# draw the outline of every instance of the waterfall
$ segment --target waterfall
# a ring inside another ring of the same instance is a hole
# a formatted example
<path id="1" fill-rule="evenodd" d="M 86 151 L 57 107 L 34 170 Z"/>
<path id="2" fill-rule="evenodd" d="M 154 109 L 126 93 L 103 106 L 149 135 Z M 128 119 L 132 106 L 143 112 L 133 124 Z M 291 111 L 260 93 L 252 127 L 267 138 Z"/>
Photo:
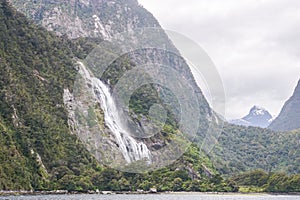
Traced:
<path id="1" fill-rule="evenodd" d="M 138 142 L 132 137 L 130 135 L 126 129 L 126 125 L 123 123 L 113 98 L 108 87 L 99 79 L 95 77 L 93 77 L 89 71 L 83 63 L 79 62 L 80 66 L 79 72 L 91 86 L 92 92 L 95 98 L 100 104 L 104 112 L 105 123 L 114 135 L 119 148 L 123 155 L 127 163 L 130 163 L 136 161 L 145 159 L 149 163 L 151 163 L 151 153 L 146 145 L 142 142 Z"/>

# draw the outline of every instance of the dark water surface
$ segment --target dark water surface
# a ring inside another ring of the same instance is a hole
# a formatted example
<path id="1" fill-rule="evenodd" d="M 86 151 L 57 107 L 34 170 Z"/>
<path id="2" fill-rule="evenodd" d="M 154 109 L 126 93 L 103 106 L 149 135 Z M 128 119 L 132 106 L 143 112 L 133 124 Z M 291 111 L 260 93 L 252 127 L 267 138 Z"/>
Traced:
<path id="1" fill-rule="evenodd" d="M 269 195 L 217 195 L 195 194 L 156 194 L 154 195 L 53 195 L 31 196 L 14 196 L 0 197 L 0 200 L 58 200 L 300 200 L 300 196 L 291 196 L 275 195 L 277 196 Z"/>

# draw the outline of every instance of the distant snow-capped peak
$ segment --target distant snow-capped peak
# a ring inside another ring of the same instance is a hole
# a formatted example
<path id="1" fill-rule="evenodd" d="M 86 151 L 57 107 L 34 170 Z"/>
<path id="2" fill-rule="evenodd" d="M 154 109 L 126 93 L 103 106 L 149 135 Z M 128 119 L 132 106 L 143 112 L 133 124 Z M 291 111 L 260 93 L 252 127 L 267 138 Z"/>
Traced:
<path id="1" fill-rule="evenodd" d="M 258 115 L 264 115 L 268 113 L 268 112 L 265 108 L 258 106 L 257 107 L 256 105 L 252 107 L 249 114 Z"/>
<path id="2" fill-rule="evenodd" d="M 241 119 L 230 120 L 229 122 L 233 124 L 247 126 L 252 126 L 266 128 L 272 122 L 273 118 L 273 117 L 265 108 L 255 105 L 250 110 L 249 114 L 244 117 Z"/>

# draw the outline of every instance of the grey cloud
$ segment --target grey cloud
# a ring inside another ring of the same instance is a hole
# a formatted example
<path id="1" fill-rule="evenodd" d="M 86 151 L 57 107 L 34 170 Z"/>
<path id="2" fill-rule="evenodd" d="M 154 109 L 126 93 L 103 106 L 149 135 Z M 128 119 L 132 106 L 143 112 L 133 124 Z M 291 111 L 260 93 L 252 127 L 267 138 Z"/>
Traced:
<path id="1" fill-rule="evenodd" d="M 200 44 L 207 52 L 215 63 L 220 73 L 223 80 L 227 99 L 227 114 L 228 118 L 234 118 L 244 116 L 253 104 L 258 104 L 267 108 L 274 114 L 278 114 L 283 104 L 291 95 L 296 84 L 300 77 L 300 1 L 296 0 L 261 0 L 257 1 L 249 0 L 189 0 L 185 1 L 173 0 L 167 0 L 163 1 L 155 0 L 140 0 L 140 2 L 154 14 L 162 24 L 164 28 L 174 30 L 186 35 Z"/>

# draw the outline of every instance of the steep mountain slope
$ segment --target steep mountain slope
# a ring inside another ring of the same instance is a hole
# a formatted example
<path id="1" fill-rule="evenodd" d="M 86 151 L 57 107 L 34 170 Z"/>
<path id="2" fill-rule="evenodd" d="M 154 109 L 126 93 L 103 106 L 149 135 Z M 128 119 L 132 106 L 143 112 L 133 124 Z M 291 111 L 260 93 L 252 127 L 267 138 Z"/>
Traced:
<path id="1" fill-rule="evenodd" d="M 41 24 L 50 31 L 54 31 L 59 35 L 67 34 L 69 38 L 88 37 L 99 37 L 106 39 L 114 34 L 138 28 L 147 27 L 159 27 L 157 20 L 146 10 L 140 6 L 136 0 L 111 0 L 107 1 L 103 0 L 55 0 L 57 1 L 43 0 L 28 1 L 20 0 L 10 0 L 16 8 L 30 18 Z"/>
<path id="2" fill-rule="evenodd" d="M 139 6 L 136 1 L 102 1 L 98 0 L 82 1 L 64 1 L 60 0 L 50 1 L 35 1 L 11 0 L 14 4 L 31 18 L 44 25 L 49 30 L 54 30 L 58 35 L 65 34 L 70 38 L 93 36 L 103 39 L 109 39 L 111 34 L 145 26 L 158 27 L 157 22 L 151 15 Z M 225 174 L 230 174 L 253 169 L 261 168 L 267 170 L 286 170 L 292 173 L 299 172 L 299 153 L 298 149 L 299 132 L 287 133 L 276 133 L 257 128 L 246 128 L 227 124 L 219 139 L 211 138 L 216 144 L 215 149 L 209 155 L 215 161 L 219 171 Z M 69 164 L 61 170 L 57 180 L 59 186 L 66 185 L 71 188 L 98 188 L 106 190 L 117 190 L 121 187 L 127 189 L 132 185 L 132 190 L 139 188 L 148 188 L 153 185 L 162 190 L 169 190 L 178 181 L 182 187 L 188 190 L 210 189 L 210 180 L 204 179 L 203 184 L 196 179 L 192 180 L 199 172 L 202 178 L 208 176 L 214 171 L 210 160 L 193 145 L 190 150 L 173 165 L 158 171 L 141 175 L 123 174 L 107 168 L 97 167 L 89 172 L 85 172 Z M 121 75 L 128 70 L 132 69 L 138 64 L 159 60 L 164 60 L 163 64 L 169 65 L 182 71 L 187 80 L 193 80 L 186 64 L 179 59 L 169 54 L 162 52 L 146 49 L 136 52 L 132 52 L 117 59 L 103 75 L 102 81 L 112 87 L 117 83 Z M 144 119 L 148 117 L 148 112 L 152 104 L 160 102 L 157 97 L 161 88 L 156 85 L 141 87 L 130 99 L 130 113 L 133 119 Z M 209 121 L 213 121 L 212 112 L 198 87 L 193 83 L 194 88 L 201 103 L 200 108 L 201 115 L 198 136 L 195 141 L 201 145 L 206 138 L 206 131 L 209 125 Z M 142 141 L 151 148 L 160 148 L 169 142 L 169 136 L 178 132 L 178 121 L 175 114 L 169 116 L 166 127 L 157 137 Z M 111 133 L 103 123 L 103 114 L 98 106 L 88 114 L 86 126 L 95 124 L 94 118 L 99 118 L 103 129 L 103 133 L 110 137 Z M 90 40 L 81 38 L 76 41 L 67 41 L 73 48 L 79 46 L 81 58 L 85 59 L 85 55 L 89 54 L 95 45 L 86 45 L 85 41 Z M 61 104 L 64 94 L 72 99 L 72 84 L 59 86 L 60 95 L 58 99 Z M 68 120 L 65 113 L 60 113 L 65 121 L 64 127 Z M 69 141 L 65 146 L 73 146 L 73 141 Z M 82 28 L 84 23 L 79 21 L 89 22 L 86 27 Z M 66 104 L 69 114 L 73 110 Z M 69 90 L 71 96 L 63 92 Z M 44 139 L 40 136 L 37 141 Z M 75 17 L 71 13 L 78 13 Z M 76 182 L 74 187 L 71 182 Z M 54 75 L 60 77 L 60 73 Z M 78 55 L 76 51 L 72 54 Z M 117 146 L 116 142 L 112 144 Z M 79 156 L 82 155 L 76 151 Z M 56 167 L 60 166 L 58 162 Z M 51 127 L 50 125 L 43 128 Z M 168 98 L 171 100 L 176 98 Z"/>
<path id="3" fill-rule="evenodd" d="M 258 106 L 253 106 L 250 111 L 248 115 L 247 115 L 241 119 L 230 120 L 229 122 L 232 124 L 239 125 L 247 126 L 251 126 L 265 128 L 269 126 L 271 122 L 272 118 L 272 115 L 265 109 Z"/>
<path id="4" fill-rule="evenodd" d="M 54 30 L 58 35 L 65 34 L 70 38 L 85 37 L 90 36 L 108 40 L 115 33 L 131 30 L 135 28 L 148 27 L 158 27 L 159 25 L 152 15 L 138 5 L 137 1 L 133 0 L 127 1 L 123 0 L 109 1 L 94 0 L 82 1 L 49 1 L 36 1 L 10 0 L 14 5 L 32 19 L 43 25 L 49 30 Z M 219 139 L 212 137 L 213 143 L 217 143 L 214 150 L 209 155 L 215 160 L 219 170 L 226 174 L 259 168 L 277 170 L 283 169 L 292 172 L 299 172 L 299 166 L 295 165 L 295 161 L 299 160 L 299 151 L 295 151 L 300 145 L 296 142 L 289 145 L 289 141 L 298 141 L 299 136 L 299 132 L 291 133 L 287 133 L 288 139 L 284 137 L 285 133 L 280 133 L 276 134 L 270 131 L 256 128 L 246 128 L 238 126 L 226 125 L 224 131 Z M 185 63 L 180 62 L 170 55 L 166 56 L 160 52 L 146 50 L 142 50 L 124 56 L 113 63 L 111 68 L 102 78 L 105 83 L 114 86 L 117 82 L 121 74 L 131 69 L 137 64 L 145 64 L 137 61 L 144 60 L 148 61 L 165 60 L 164 64 L 173 66 L 177 69 L 183 69 L 186 79 L 193 79 Z M 132 116 L 137 119 L 146 116 L 153 102 L 157 102 L 157 92 L 161 90 L 155 87 L 142 88 L 132 96 L 130 109 L 133 110 Z M 206 131 L 209 125 L 209 121 L 213 121 L 213 116 L 212 112 L 198 87 L 194 84 L 193 88 L 197 90 L 198 96 L 201 103 L 200 112 L 201 110 L 200 127 L 196 141 L 201 145 L 203 141 L 207 139 Z M 168 127 L 173 131 L 176 129 L 176 117 L 172 116 L 169 121 Z M 148 143 L 153 147 L 162 146 L 164 143 L 154 140 Z M 276 159 L 277 154 L 273 152 L 281 152 L 279 143 L 283 143 L 285 153 L 280 153 L 280 159 Z M 170 45 L 163 34 L 163 42 Z M 270 158 L 272 161 L 264 161 L 265 158 Z M 262 160 L 262 162 L 255 162 L 258 160 Z M 274 160 L 274 165 L 270 166 Z M 283 156 L 287 154 L 292 156 Z M 229 166 L 224 169 L 223 166 Z M 84 52 L 88 54 L 91 52 Z"/>
<path id="5" fill-rule="evenodd" d="M 219 183 L 215 183 L 207 177 L 213 177 L 216 172 L 209 158 L 194 145 L 189 148 L 183 156 L 170 166 L 151 173 L 136 174 L 123 173 L 100 165 L 83 144 L 70 130 L 68 123 L 68 111 L 64 104 L 64 92 L 66 87 L 72 93 L 77 70 L 74 58 L 83 57 L 94 47 L 92 43 L 82 39 L 71 41 L 63 37 L 58 37 L 42 28 L 33 24 L 22 15 L 10 7 L 7 1 L 1 0 L 0 5 L 0 117 L 0 190 L 17 190 L 21 189 L 30 190 L 51 190 L 62 189 L 86 191 L 90 189 L 111 190 L 131 190 L 142 189 L 147 190 L 151 187 L 156 187 L 159 191 L 172 190 L 199 190 L 203 185 L 208 186 L 204 190 L 231 190 L 235 189 L 219 179 Z M 172 133 L 172 127 L 167 127 L 170 129 L 164 131 L 162 140 Z M 174 183 L 176 179 L 176 188 Z"/>
<path id="6" fill-rule="evenodd" d="M 83 172 L 88 168 L 94 170 L 96 165 L 89 153 L 77 141 L 76 137 L 69 134 L 69 129 L 67 123 L 67 115 L 63 105 L 63 87 L 69 87 L 76 74 L 75 68 L 73 67 L 72 54 L 68 48 L 64 48 L 66 41 L 48 33 L 43 29 L 35 26 L 26 20 L 24 16 L 11 9 L 5 1 L 1 1 L 0 14 L 0 57 L 1 69 L 0 83 L 1 91 L 0 95 L 1 115 L 1 140 L 4 145 L 0 147 L 2 153 L 0 169 L 1 175 L 1 189 L 37 189 L 50 188 L 57 184 L 57 177 L 61 176 L 61 173 L 69 173 L 71 179 L 76 178 L 80 179 L 78 174 Z"/>
<path id="7" fill-rule="evenodd" d="M 206 134 L 209 127 L 215 119 L 211 110 L 201 91 L 197 85 L 188 66 L 177 50 L 167 36 L 162 30 L 156 20 L 150 13 L 140 6 L 136 0 L 131 0 L 127 1 L 123 0 L 111 1 L 92 0 L 84 1 L 51 1 L 38 1 L 30 2 L 22 0 L 11 0 L 12 4 L 29 17 L 41 24 L 49 30 L 53 30 L 59 35 L 65 34 L 71 39 L 79 37 L 94 37 L 109 41 L 114 34 L 124 32 L 129 32 L 129 35 L 133 35 L 128 40 L 126 49 L 131 50 L 123 55 L 114 59 L 114 61 L 102 75 L 102 77 L 95 77 L 100 79 L 113 90 L 122 76 L 133 69 L 137 66 L 154 65 L 158 65 L 168 66 L 180 73 L 181 79 L 187 81 L 197 99 L 199 106 L 192 112 L 182 112 L 191 115 L 198 115 L 198 117 L 188 117 L 199 121 L 194 124 L 200 123 L 197 140 L 201 144 L 205 138 L 209 138 Z M 163 84 L 148 84 L 148 86 L 143 86 L 133 94 L 130 100 L 129 110 L 131 118 L 130 125 L 140 126 L 137 132 L 147 129 L 148 125 L 141 126 L 141 124 L 149 119 L 149 110 L 153 105 L 163 103 L 164 107 L 168 114 L 166 122 L 174 131 L 180 127 L 179 122 L 182 118 L 177 102 L 176 91 L 169 91 Z M 142 35 L 149 38 L 139 39 L 131 31 L 138 28 L 144 28 L 146 27 L 158 28 L 157 37 L 151 38 L 150 34 Z M 81 127 L 74 127 L 75 132 L 83 139 L 85 144 L 88 144 L 91 151 L 95 149 L 93 144 L 97 143 L 93 138 L 91 142 L 84 139 L 85 131 L 82 131 L 86 124 Z M 145 140 L 149 149 L 156 150 L 154 147 L 159 145 L 163 147 L 169 142 L 156 141 L 155 137 Z M 97 63 L 93 63 L 88 66 L 93 74 L 98 74 Z M 145 42 L 144 48 L 135 50 L 130 48 L 135 44 L 140 42 Z M 110 55 L 104 56 L 105 52 L 101 52 L 96 55 L 93 50 L 93 56 L 99 56 L 96 60 L 104 60 Z M 159 44 L 160 48 L 149 48 L 153 44 Z M 77 124 L 81 125 L 77 119 L 70 119 Z M 92 56 L 90 55 L 86 58 L 87 62 Z M 116 156 L 113 160 L 117 160 L 121 156 Z M 215 140 L 211 133 L 211 141 Z M 81 102 L 74 101 L 78 106 Z M 74 113 L 74 110 L 69 110 L 69 113 Z M 99 156 L 104 156 L 99 152 L 97 152 Z M 173 79 L 173 82 L 180 82 L 177 80 Z M 75 94 L 68 94 L 70 97 Z M 175 113 L 170 111 L 175 109 Z M 162 98 L 158 99 L 159 94 Z M 89 135 L 95 135 L 90 132 Z"/>
<path id="8" fill-rule="evenodd" d="M 300 79 L 295 89 L 293 94 L 290 98 L 284 105 L 278 117 L 270 124 L 269 128 L 276 131 L 286 131 L 300 128 Z"/>

